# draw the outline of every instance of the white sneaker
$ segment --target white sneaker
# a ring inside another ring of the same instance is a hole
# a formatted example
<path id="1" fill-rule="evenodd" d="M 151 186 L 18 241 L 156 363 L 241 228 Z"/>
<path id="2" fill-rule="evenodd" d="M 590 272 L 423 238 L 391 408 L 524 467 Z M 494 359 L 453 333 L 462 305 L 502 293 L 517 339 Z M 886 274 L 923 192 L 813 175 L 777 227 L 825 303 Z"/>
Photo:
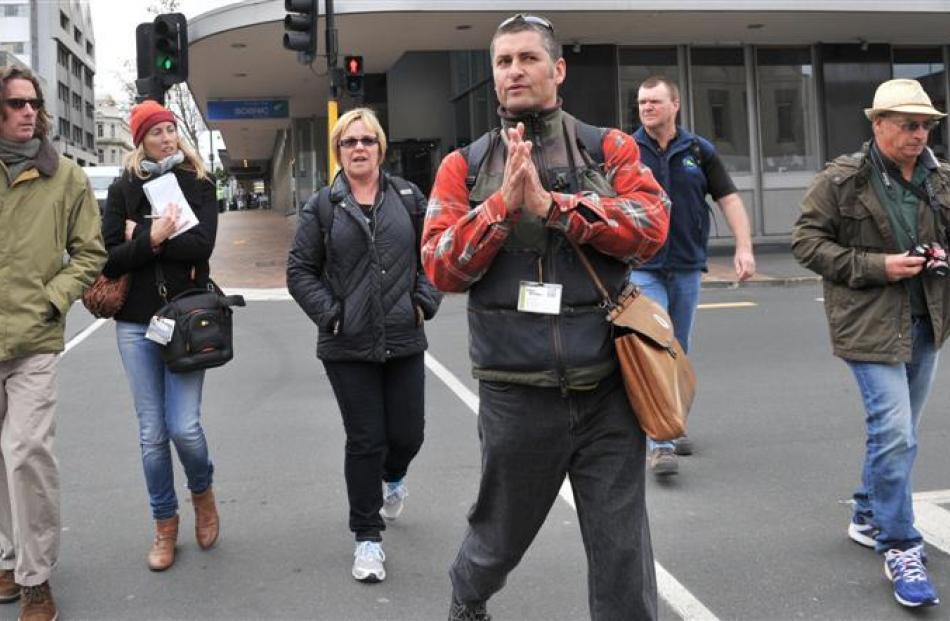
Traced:
<path id="1" fill-rule="evenodd" d="M 399 517 L 404 508 L 404 502 L 408 495 L 408 491 L 403 480 L 393 482 L 383 482 L 383 507 L 379 510 L 382 517 L 388 520 L 394 520 Z"/>
<path id="2" fill-rule="evenodd" d="M 386 574 L 383 562 L 385 559 L 385 555 L 379 542 L 369 541 L 357 542 L 354 554 L 354 561 L 352 569 L 352 575 L 357 581 L 374 583 L 384 581 Z"/>

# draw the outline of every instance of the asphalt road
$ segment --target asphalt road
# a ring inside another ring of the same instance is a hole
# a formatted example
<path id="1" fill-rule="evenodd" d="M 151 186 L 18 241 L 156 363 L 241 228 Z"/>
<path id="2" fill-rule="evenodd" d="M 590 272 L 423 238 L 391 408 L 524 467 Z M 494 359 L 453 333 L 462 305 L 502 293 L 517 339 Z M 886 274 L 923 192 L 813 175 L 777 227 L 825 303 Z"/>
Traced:
<path id="1" fill-rule="evenodd" d="M 445 619 L 450 591 L 447 572 L 465 528 L 464 515 L 474 497 L 479 469 L 475 414 L 438 376 L 428 373 L 426 443 L 410 471 L 407 510 L 384 534 L 388 579 L 375 586 L 358 584 L 349 576 L 353 543 L 346 526 L 346 499 L 342 470 L 344 435 L 330 387 L 314 353 L 314 330 L 292 302 L 254 302 L 236 312 L 236 360 L 206 375 L 204 420 L 216 466 L 215 485 L 222 516 L 222 537 L 216 549 L 202 553 L 193 540 L 193 517 L 179 470 L 183 517 L 178 560 L 171 570 L 156 575 L 144 564 L 152 533 L 130 398 L 116 349 L 113 325 L 108 321 L 61 360 L 58 447 L 62 478 L 63 536 L 61 559 L 52 581 L 63 619 L 249 619 L 394 620 Z M 698 452 L 681 460 L 681 473 L 666 484 L 648 480 L 648 499 L 656 560 L 683 587 L 661 605 L 661 618 L 676 620 L 683 609 L 721 619 L 950 619 L 950 604 L 914 615 L 895 604 L 877 556 L 847 540 L 848 499 L 858 475 L 863 444 L 862 410 L 846 365 L 831 356 L 822 309 L 814 286 L 703 291 L 703 304 L 751 302 L 752 306 L 702 309 L 698 317 L 692 353 L 701 389 L 689 424 Z M 558 501 L 531 549 L 502 592 L 490 601 L 490 611 L 500 620 L 570 620 L 587 618 L 585 561 L 575 513 L 566 502 Z M 949 367 L 941 369 L 923 421 L 915 491 L 950 489 Z M 450 296 L 429 329 L 430 353 L 471 391 L 463 296 Z M 950 597 L 950 556 L 931 545 L 929 568 L 945 599 Z M 68 332 L 73 335 L 93 321 L 79 306 L 70 314 Z M 16 605 L 0 606 L 0 619 L 15 619 Z"/>

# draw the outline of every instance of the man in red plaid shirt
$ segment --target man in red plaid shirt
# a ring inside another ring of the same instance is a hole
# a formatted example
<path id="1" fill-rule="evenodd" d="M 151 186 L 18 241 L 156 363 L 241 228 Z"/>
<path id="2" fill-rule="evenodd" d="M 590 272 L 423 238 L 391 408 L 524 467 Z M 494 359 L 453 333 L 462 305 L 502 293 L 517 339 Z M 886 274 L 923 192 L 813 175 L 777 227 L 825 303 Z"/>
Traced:
<path id="1" fill-rule="evenodd" d="M 479 426 L 483 470 L 478 497 L 469 517 L 469 528 L 451 572 L 453 598 L 449 619 L 489 619 L 484 602 L 499 590 L 532 541 L 558 495 L 565 476 L 569 475 L 589 563 L 589 601 L 592 620 L 656 618 L 656 586 L 644 497 L 644 438 L 627 401 L 600 295 L 568 240 L 577 242 L 614 298 L 623 286 L 628 269 L 646 262 L 665 243 L 670 202 L 648 169 L 641 164 L 636 143 L 620 130 L 589 127 L 562 110 L 557 92 L 567 70 L 550 22 L 542 17 L 518 14 L 502 22 L 492 40 L 491 57 L 502 128 L 447 156 L 440 166 L 429 202 L 423 237 L 423 265 L 428 276 L 442 291 L 469 291 L 468 310 L 473 375 L 479 380 Z"/>

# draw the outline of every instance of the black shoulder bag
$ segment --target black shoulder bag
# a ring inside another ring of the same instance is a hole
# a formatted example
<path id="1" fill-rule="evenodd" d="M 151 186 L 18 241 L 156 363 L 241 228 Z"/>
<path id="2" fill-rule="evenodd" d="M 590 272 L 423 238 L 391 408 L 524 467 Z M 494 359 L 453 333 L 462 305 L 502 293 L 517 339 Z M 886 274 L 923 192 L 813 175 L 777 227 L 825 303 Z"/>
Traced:
<path id="1" fill-rule="evenodd" d="M 197 287 L 185 290 L 169 301 L 167 297 L 167 290 L 161 265 L 156 261 L 156 281 L 160 296 L 166 304 L 156 312 L 157 316 L 173 320 L 174 326 L 171 338 L 162 351 L 163 360 L 171 372 L 182 373 L 222 366 L 233 358 L 233 343 L 232 306 L 246 306 L 244 297 L 240 295 L 224 295 L 220 288 L 208 277 L 205 289 Z"/>

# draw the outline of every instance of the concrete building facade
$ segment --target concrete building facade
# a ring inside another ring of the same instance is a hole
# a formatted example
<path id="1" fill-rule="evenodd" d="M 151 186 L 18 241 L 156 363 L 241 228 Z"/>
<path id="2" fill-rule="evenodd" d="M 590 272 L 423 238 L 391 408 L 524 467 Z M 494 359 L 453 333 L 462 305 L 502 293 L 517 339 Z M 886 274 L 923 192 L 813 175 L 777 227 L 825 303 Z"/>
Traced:
<path id="1" fill-rule="evenodd" d="M 880 82 L 896 76 L 920 79 L 938 108 L 947 109 L 950 54 L 950 3 L 944 0 L 818 2 L 813 0 L 728 2 L 719 0 L 621 2 L 609 0 L 525 2 L 455 0 L 451 2 L 336 0 L 339 55 L 362 54 L 367 73 L 363 98 L 341 100 L 341 110 L 367 104 L 378 112 L 390 138 L 389 168 L 428 189 L 441 157 L 498 124 L 487 44 L 498 23 L 515 12 L 537 12 L 553 21 L 569 68 L 562 92 L 565 108 L 588 122 L 633 131 L 639 126 L 635 98 L 640 81 L 659 72 L 678 80 L 682 93 L 681 123 L 715 142 L 742 195 L 758 242 L 787 240 L 805 189 L 825 161 L 841 153 L 857 150 L 871 133 L 862 113 Z M 190 87 L 203 112 L 220 102 L 285 101 L 288 112 L 284 118 L 206 117 L 210 126 L 223 132 L 232 173 L 266 179 L 275 208 L 293 211 L 316 189 L 326 183 L 327 85 L 325 57 L 306 68 L 281 46 L 284 5 L 278 0 L 253 0 L 213 10 L 190 20 Z M 932 145 L 941 157 L 947 157 L 948 129 L 945 123 L 933 132 Z M 713 229 L 714 240 L 731 238 L 721 219 Z M 318 27 L 323 52 L 325 23 L 322 15 Z"/>
<path id="2" fill-rule="evenodd" d="M 52 119 L 50 138 L 61 153 L 83 165 L 97 162 L 95 142 L 95 100 L 93 83 L 95 72 L 95 39 L 88 0 L 0 0 L 0 50 L 10 53 L 44 79 L 46 108 Z"/>
<path id="3" fill-rule="evenodd" d="M 133 150 L 132 137 L 129 125 L 127 121 L 128 114 L 119 109 L 115 101 L 110 98 L 96 100 L 96 132 L 97 160 L 99 165 L 121 166 L 125 156 Z"/>

